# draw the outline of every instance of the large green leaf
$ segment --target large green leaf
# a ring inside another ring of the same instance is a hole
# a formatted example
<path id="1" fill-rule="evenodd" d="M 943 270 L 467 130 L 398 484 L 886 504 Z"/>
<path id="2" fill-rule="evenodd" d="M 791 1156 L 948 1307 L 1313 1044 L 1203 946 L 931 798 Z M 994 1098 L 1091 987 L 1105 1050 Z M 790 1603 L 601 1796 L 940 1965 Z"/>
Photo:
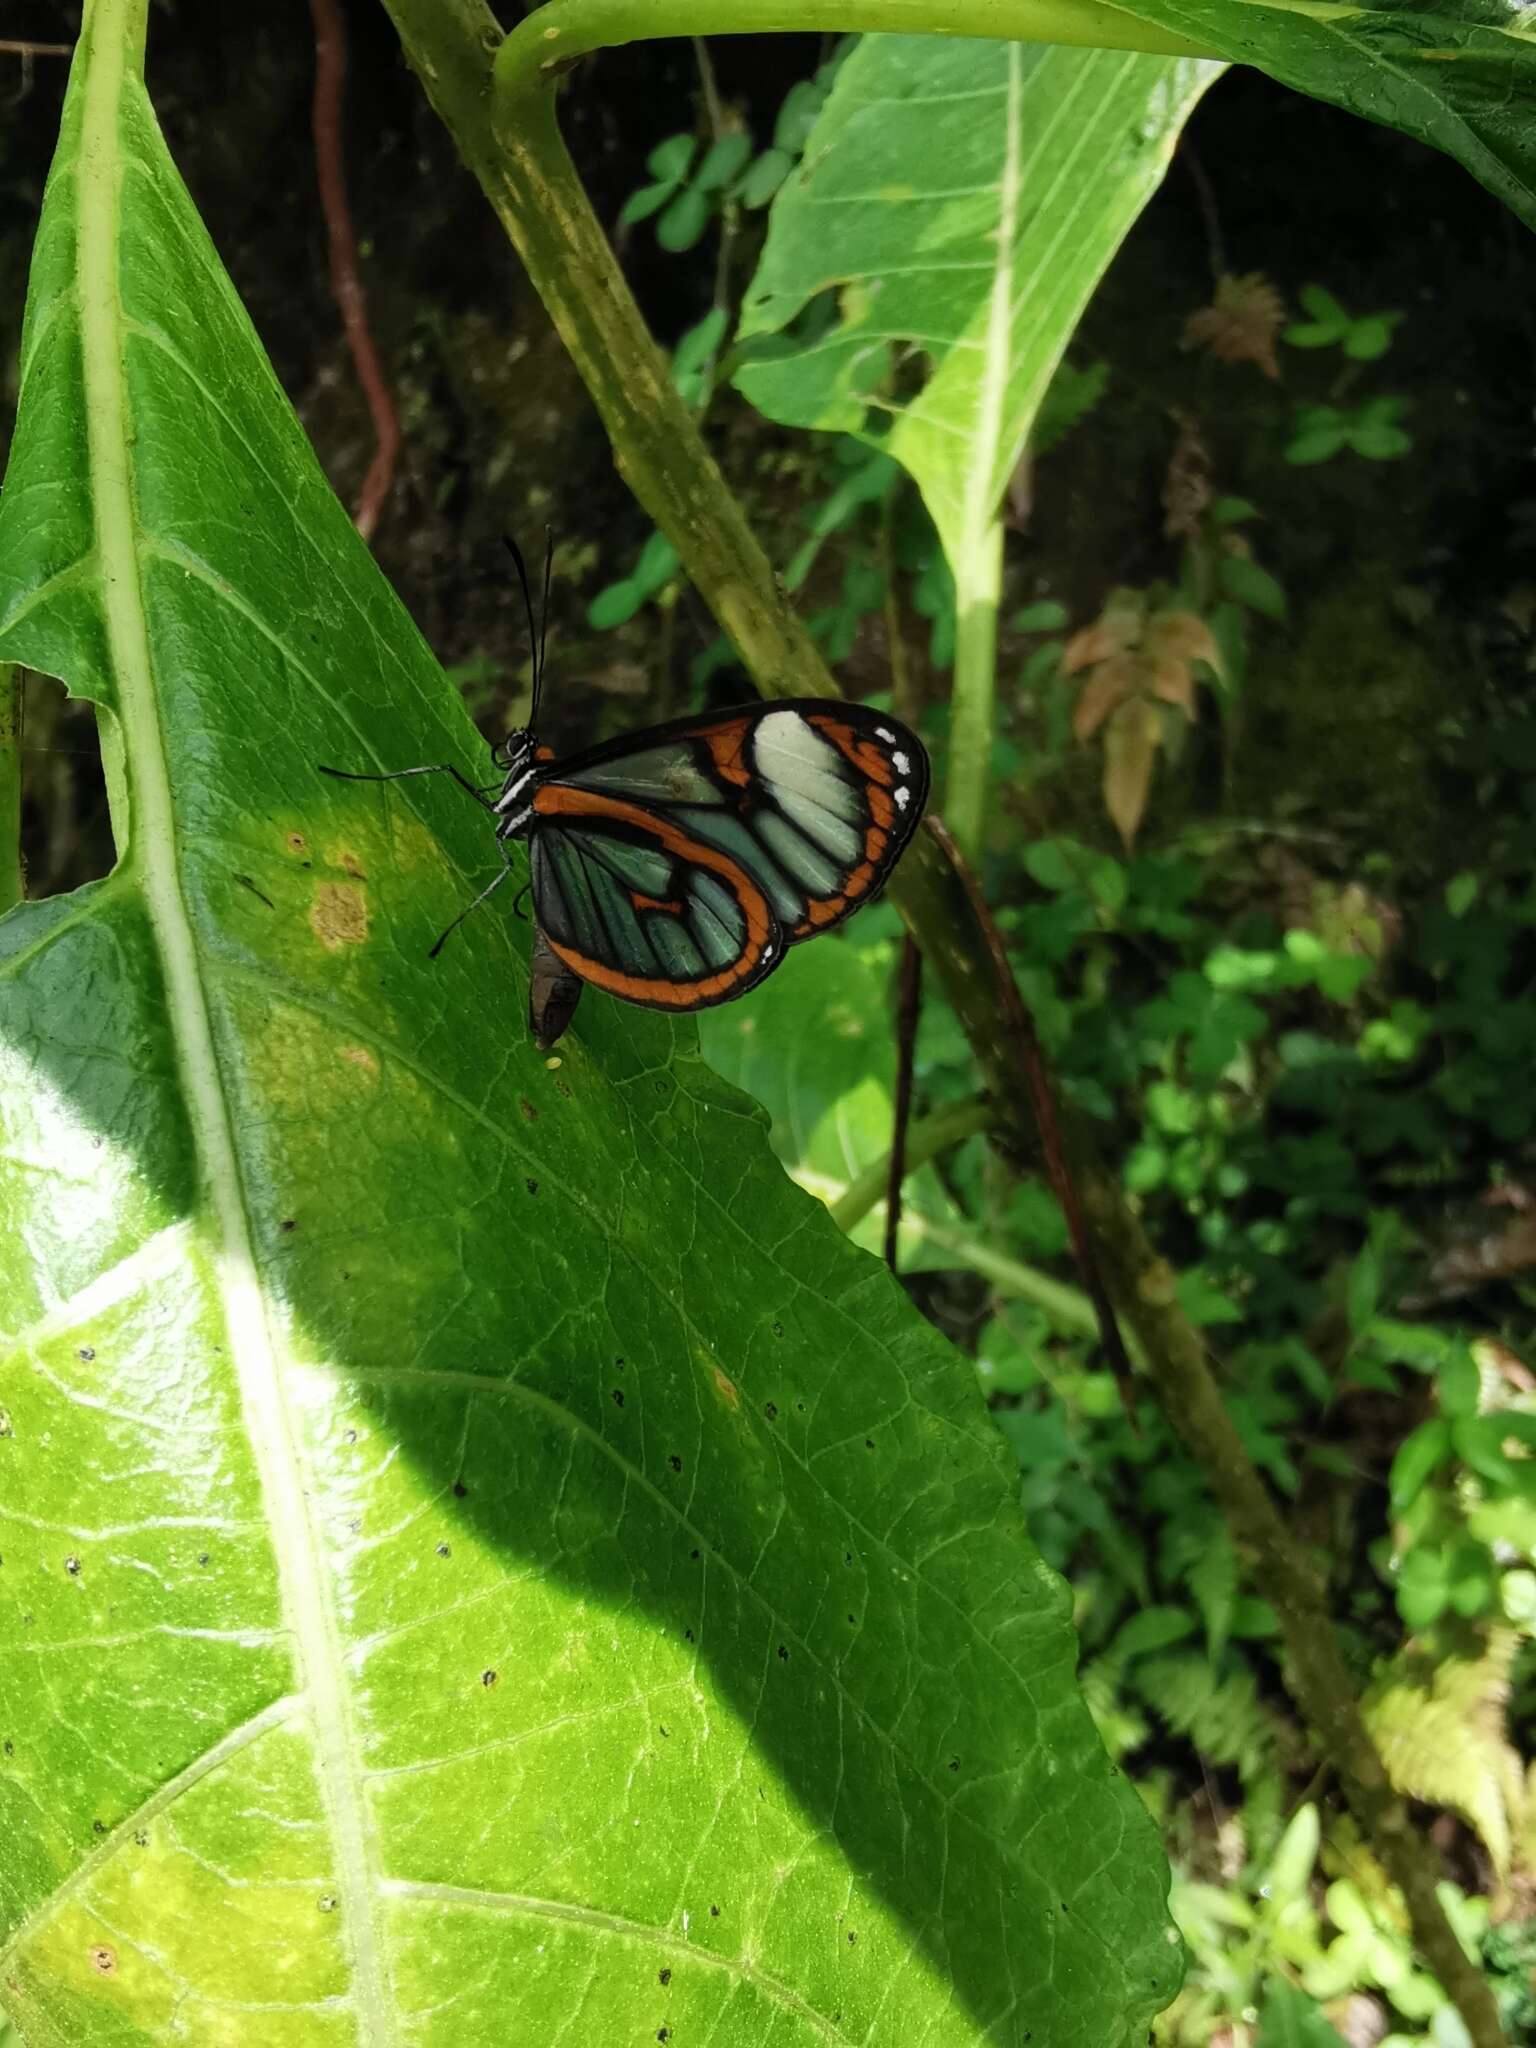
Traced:
<path id="1" fill-rule="evenodd" d="M 773 419 L 875 437 L 916 479 L 957 574 L 991 527 L 1037 408 L 1089 295 L 1162 173 L 1185 117 L 1222 66 L 1132 53 L 928 37 L 868 36 L 845 62 L 797 169 L 776 198 L 765 251 L 743 312 L 742 340 L 774 336 L 772 352 L 749 354 L 735 381 Z M 836 292 L 836 316 L 826 325 L 813 302 Z"/>
<path id="2" fill-rule="evenodd" d="M 752 1004 L 723 1005 L 699 1018 L 701 1051 L 716 1071 L 757 1098 L 768 1112 L 774 1151 L 799 1184 L 831 1206 L 848 1193 L 851 1183 L 888 1158 L 893 1137 L 895 1029 L 889 994 L 895 951 L 870 915 L 844 933 L 817 945 L 797 948 Z M 905 1179 L 898 1249 L 902 1271 L 955 1266 L 957 1259 L 934 1248 L 921 1224 L 958 1225 L 959 1214 L 934 1168 L 926 1165 Z M 884 1241 L 885 1205 L 883 1199 L 861 1217 L 850 1232 L 854 1242 L 879 1253 Z"/>
<path id="3" fill-rule="evenodd" d="M 1291 87 L 1434 145 L 1456 159 L 1532 226 L 1536 226 L 1536 27 L 1529 7 L 1500 0 L 1465 0 L 1459 5 L 1352 4 L 1344 0 L 1117 0 L 1121 12 L 1189 36 L 1235 62 L 1251 64 Z"/>
<path id="4" fill-rule="evenodd" d="M 138 74 L 146 0 L 93 0 L 34 257 L 13 463 L 0 506 L 0 646 L 100 705 L 121 863 L 106 882 L 0 920 L 0 1375 L 0 1914 L 8 1931 L 0 1996 L 34 2048 L 177 2041 L 255 2048 L 531 2048 L 535 2042 L 1129 2044 L 1172 1988 L 1163 1863 L 1147 1818 L 1102 1754 L 1076 1692 L 1065 1590 L 1041 1568 L 1015 1511 L 1016 1479 L 957 1358 L 770 1158 L 759 1112 L 699 1061 L 691 1033 L 591 996 L 555 1063 L 524 1040 L 524 930 L 492 906 L 429 967 L 425 947 L 493 862 L 481 819 L 443 777 L 376 789 L 324 782 L 314 766 L 473 759 L 467 721 L 325 486 L 167 157 Z"/>

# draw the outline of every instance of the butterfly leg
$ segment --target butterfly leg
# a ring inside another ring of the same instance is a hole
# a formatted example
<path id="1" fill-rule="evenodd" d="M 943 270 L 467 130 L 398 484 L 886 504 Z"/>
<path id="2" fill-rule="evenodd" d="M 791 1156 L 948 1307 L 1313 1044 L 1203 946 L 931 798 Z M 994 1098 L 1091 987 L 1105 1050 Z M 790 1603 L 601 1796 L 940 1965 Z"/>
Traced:
<path id="1" fill-rule="evenodd" d="M 319 771 L 337 779 L 382 782 L 435 772 L 446 772 L 482 807 L 488 810 L 493 808 L 486 791 L 499 788 L 499 784 L 488 785 L 483 789 L 473 784 L 452 764 L 430 764 L 382 773 L 363 773 L 342 770 L 322 764 L 317 764 Z"/>
<path id="2" fill-rule="evenodd" d="M 429 950 L 428 959 L 436 959 L 447 939 L 470 914 L 502 885 L 514 871 L 504 847 L 501 850 L 504 864 L 501 870 L 485 888 L 461 911 L 441 934 Z"/>

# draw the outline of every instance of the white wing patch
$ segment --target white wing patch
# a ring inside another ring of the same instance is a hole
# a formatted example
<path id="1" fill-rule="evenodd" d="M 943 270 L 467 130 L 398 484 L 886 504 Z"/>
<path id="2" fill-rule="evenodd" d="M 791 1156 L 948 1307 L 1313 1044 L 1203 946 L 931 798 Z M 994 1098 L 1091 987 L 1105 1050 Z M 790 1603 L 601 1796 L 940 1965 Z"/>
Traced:
<path id="1" fill-rule="evenodd" d="M 796 711 L 770 711 L 757 724 L 752 743 L 755 770 L 768 782 L 845 821 L 862 814 L 861 799 L 845 778 L 837 750 Z"/>

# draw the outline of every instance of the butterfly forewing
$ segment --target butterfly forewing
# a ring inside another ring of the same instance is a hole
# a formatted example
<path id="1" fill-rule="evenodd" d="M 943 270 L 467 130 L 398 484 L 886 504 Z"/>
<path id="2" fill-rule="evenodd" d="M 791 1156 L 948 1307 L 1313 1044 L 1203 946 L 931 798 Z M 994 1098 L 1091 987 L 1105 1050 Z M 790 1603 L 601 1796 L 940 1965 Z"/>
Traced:
<path id="1" fill-rule="evenodd" d="M 888 715 L 828 700 L 794 700 L 682 721 L 607 745 L 546 770 L 536 802 L 536 839 L 585 837 L 582 860 L 614 875 L 618 889 L 592 884 L 593 903 L 558 861 L 543 868 L 562 896 L 577 896 L 587 921 L 569 944 L 633 980 L 671 984 L 669 995 L 637 997 L 669 1008 L 694 1009 L 741 992 L 777 963 L 784 943 L 806 938 L 841 921 L 877 894 L 920 818 L 929 786 L 926 754 L 914 735 Z M 643 885 L 636 870 L 597 851 L 615 835 L 607 807 L 624 805 L 635 845 L 665 851 L 669 830 L 695 849 L 669 872 L 665 889 Z M 742 909 L 750 890 L 762 896 L 779 931 L 759 931 Z M 575 924 L 551 926 L 557 946 Z M 740 949 L 729 964 L 720 957 L 727 941 Z M 536 900 L 542 870 L 535 860 Z M 675 960 L 687 971 L 667 974 Z"/>

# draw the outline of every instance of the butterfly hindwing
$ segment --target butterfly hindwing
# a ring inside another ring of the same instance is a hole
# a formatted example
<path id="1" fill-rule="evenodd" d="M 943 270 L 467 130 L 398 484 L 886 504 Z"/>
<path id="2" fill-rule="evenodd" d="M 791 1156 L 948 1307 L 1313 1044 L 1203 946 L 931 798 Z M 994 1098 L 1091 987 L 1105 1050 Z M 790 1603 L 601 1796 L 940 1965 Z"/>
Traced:
<path id="1" fill-rule="evenodd" d="M 790 700 L 681 721 L 609 744 L 546 771 L 559 785 L 621 799 L 665 818 L 690 837 L 727 856 L 758 886 L 791 943 L 833 926 L 877 894 L 921 816 L 929 786 L 926 753 L 914 735 L 887 714 L 833 700 Z"/>
<path id="2" fill-rule="evenodd" d="M 553 952 L 571 971 L 606 991 L 643 1006 L 675 1011 L 699 1010 L 738 995 L 770 972 L 784 951 L 785 934 L 762 889 L 730 856 L 646 806 L 559 780 L 542 784 L 534 799 L 537 828 L 532 835 L 531 878 L 536 917 Z"/>

